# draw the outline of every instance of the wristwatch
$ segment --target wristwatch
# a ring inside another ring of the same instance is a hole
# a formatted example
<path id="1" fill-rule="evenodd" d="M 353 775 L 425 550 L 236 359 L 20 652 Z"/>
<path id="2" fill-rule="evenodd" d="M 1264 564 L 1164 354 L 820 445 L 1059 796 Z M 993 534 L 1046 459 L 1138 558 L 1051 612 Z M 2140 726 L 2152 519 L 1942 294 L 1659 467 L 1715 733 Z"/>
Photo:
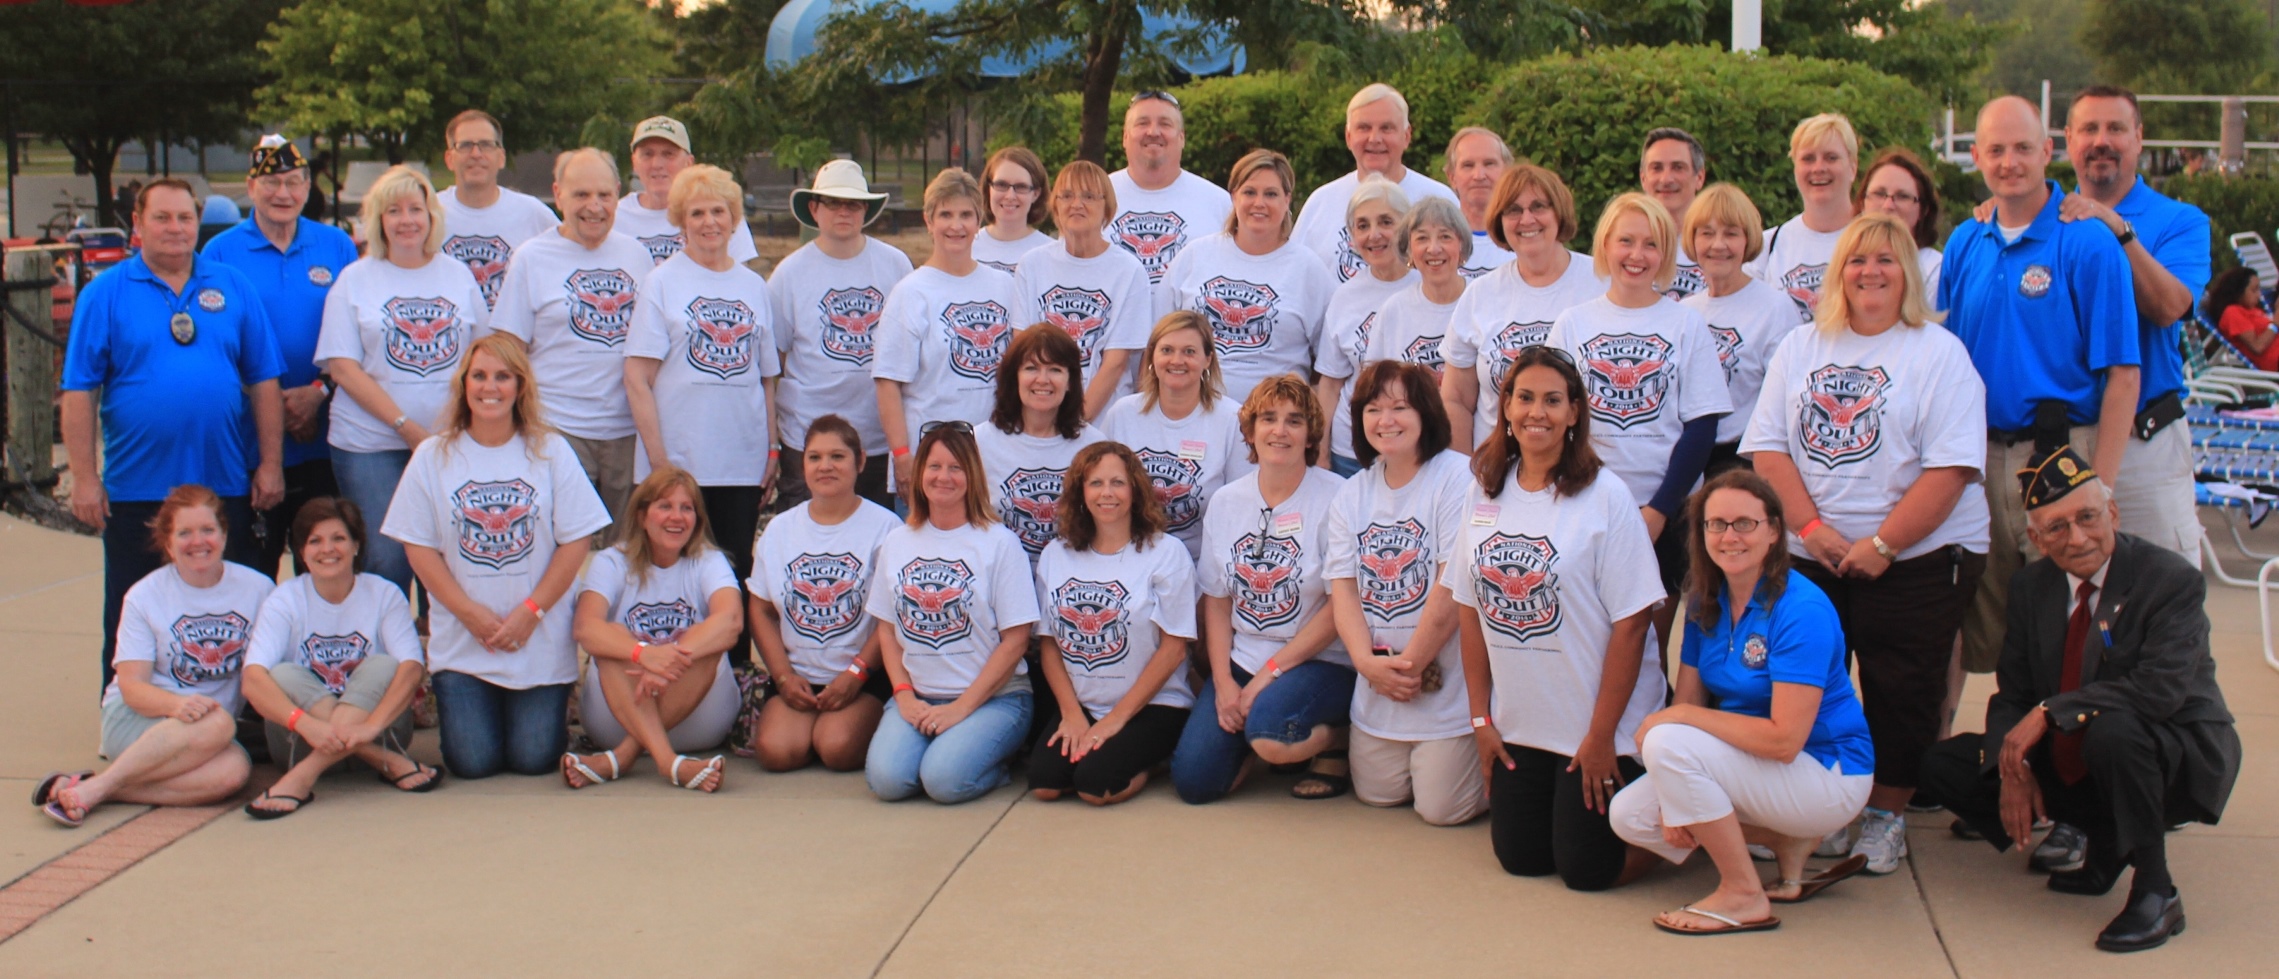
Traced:
<path id="1" fill-rule="evenodd" d="M 1896 560 L 1897 554 L 1878 534 L 1871 537 L 1871 542 L 1874 549 L 1878 554 L 1888 561 Z"/>
<path id="2" fill-rule="evenodd" d="M 2124 219 L 2122 223 L 2122 229 L 2117 236 L 2117 243 L 2124 247 L 2136 239 L 2137 235 L 2132 223 Z"/>

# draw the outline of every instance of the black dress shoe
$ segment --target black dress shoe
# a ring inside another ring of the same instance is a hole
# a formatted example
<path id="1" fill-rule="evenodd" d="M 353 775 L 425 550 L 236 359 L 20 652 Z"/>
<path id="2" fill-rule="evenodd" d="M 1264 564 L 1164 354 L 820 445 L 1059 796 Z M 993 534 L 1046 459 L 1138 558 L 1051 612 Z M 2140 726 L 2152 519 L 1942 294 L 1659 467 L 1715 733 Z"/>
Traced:
<path id="1" fill-rule="evenodd" d="M 2102 896 L 2110 891 L 2120 876 L 2117 870 L 2105 870 L 2091 862 L 2076 870 L 2052 873 L 2047 880 L 2047 885 L 2050 890 L 2063 893 L 2087 896 Z"/>
<path id="2" fill-rule="evenodd" d="M 2186 922 L 2180 894 L 2173 892 L 2167 895 L 2145 892 L 2132 895 L 2123 911 L 2105 927 L 2096 940 L 2096 948 L 2111 952 L 2130 952 L 2154 948 L 2164 944 L 2170 936 L 2183 934 Z"/>

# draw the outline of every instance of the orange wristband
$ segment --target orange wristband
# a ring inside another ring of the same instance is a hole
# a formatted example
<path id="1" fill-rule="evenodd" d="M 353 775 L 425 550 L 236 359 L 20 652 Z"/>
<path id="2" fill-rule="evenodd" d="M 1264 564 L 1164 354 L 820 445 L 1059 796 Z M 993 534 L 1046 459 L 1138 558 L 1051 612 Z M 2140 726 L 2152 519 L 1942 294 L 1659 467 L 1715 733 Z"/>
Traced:
<path id="1" fill-rule="evenodd" d="M 304 710 L 296 708 L 288 718 L 284 726 L 291 732 L 297 734 L 297 723 L 306 715 Z"/>
<path id="2" fill-rule="evenodd" d="M 893 685 L 890 692 L 897 695 L 901 692 L 909 691 L 914 692 L 914 685 L 910 683 L 902 683 Z"/>
<path id="3" fill-rule="evenodd" d="M 893 457 L 901 457 L 909 455 L 911 451 L 909 447 L 905 446 L 891 449 L 890 452 Z"/>
<path id="4" fill-rule="evenodd" d="M 645 643 L 636 641 L 631 657 L 631 661 L 636 664 L 640 663 L 642 653 L 646 647 Z"/>
<path id="5" fill-rule="evenodd" d="M 859 678 L 867 678 L 868 670 L 858 658 L 847 667 L 846 672 L 854 674 Z"/>
<path id="6" fill-rule="evenodd" d="M 1800 540 L 1809 538 L 1810 534 L 1815 530 L 1823 526 L 1823 521 L 1816 517 L 1802 528 L 1797 535 Z"/>
<path id="7" fill-rule="evenodd" d="M 537 617 L 542 619 L 546 611 L 538 605 L 533 598 L 526 598 L 522 603 L 523 607 Z"/>

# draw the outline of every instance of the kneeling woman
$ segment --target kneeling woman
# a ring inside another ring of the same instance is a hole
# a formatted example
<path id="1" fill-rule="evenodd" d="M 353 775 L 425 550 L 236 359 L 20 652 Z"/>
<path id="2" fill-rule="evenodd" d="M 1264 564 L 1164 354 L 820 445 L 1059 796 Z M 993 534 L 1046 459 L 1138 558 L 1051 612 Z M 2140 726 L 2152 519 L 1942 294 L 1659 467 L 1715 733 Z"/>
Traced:
<path id="1" fill-rule="evenodd" d="M 242 681 L 245 698 L 263 715 L 271 758 L 286 770 L 282 778 L 245 809 L 257 819 L 275 819 L 295 812 L 312 799 L 317 777 L 351 755 L 370 764 L 384 782 L 409 793 L 430 791 L 440 780 L 440 772 L 405 756 L 414 731 L 409 708 L 425 673 L 425 658 L 404 591 L 383 577 L 363 571 L 367 537 L 361 511 L 346 498 L 318 497 L 303 505 L 294 517 L 289 542 L 298 565 L 307 572 L 276 588 L 264 602 L 253 632 Z"/>
<path id="2" fill-rule="evenodd" d="M 1008 762 L 1028 732 L 1033 706 L 1023 656 L 1038 613 L 1034 583 L 1020 539 L 995 522 L 980 458 L 968 423 L 948 421 L 925 433 L 917 448 L 916 477 L 909 491 L 910 521 L 889 533 L 880 547 L 866 610 L 878 620 L 877 633 L 894 700 L 870 743 L 865 778 L 876 795 L 891 802 L 923 792 L 938 802 L 957 803 L 980 797 L 1009 780 Z"/>
<path id="3" fill-rule="evenodd" d="M 52 774 L 40 783 L 33 800 L 52 820 L 77 827 L 96 806 L 112 801 L 149 805 L 198 805 L 211 803 L 237 792 L 249 776 L 248 756 L 234 743 L 243 652 L 272 581 L 255 570 L 223 560 L 227 531 L 221 500 L 206 486 L 184 485 L 171 490 L 151 521 L 151 547 L 164 553 L 168 563 L 136 583 L 125 596 L 117 634 L 117 672 L 102 701 L 101 753 L 113 762 L 103 773 Z"/>
<path id="4" fill-rule="evenodd" d="M 1804 863 L 1821 836 L 1847 824 L 1865 803 L 1874 778 L 1873 744 L 1848 674 L 1845 641 L 1834 606 L 1822 591 L 1790 566 L 1782 508 L 1772 486 L 1754 473 L 1739 469 L 1718 476 L 1691 499 L 1688 511 L 1690 566 L 1687 615 L 1674 705 L 1646 717 L 1638 731 L 1647 772 L 1614 798 L 1612 823 L 1624 840 L 1680 864 L 1698 848 L 1707 850 L 1721 877 L 1719 889 L 1698 903 L 1656 917 L 1656 926 L 1681 934 L 1757 930 L 1778 926 L 1768 902 L 1794 903 L 1867 866 L 1868 857 L 1856 854 L 1813 878 L 1804 877 Z M 1760 880 L 1745 844 L 1770 846 L 1778 860 L 1780 880 L 1769 889 Z"/>
<path id="5" fill-rule="evenodd" d="M 1070 791 L 1096 806 L 1125 801 L 1146 785 L 1148 770 L 1170 756 L 1188 719 L 1193 698 L 1184 677 L 1188 645 L 1194 640 L 1196 596 L 1193 563 L 1183 546 L 1165 534 L 1161 509 L 1137 455 L 1118 442 L 1092 444 L 1079 452 L 1069 468 L 1066 492 L 1077 496 L 1059 509 L 1060 539 L 1045 547 L 1036 572 L 1045 618 L 1041 668 L 1058 710 L 1050 737 L 1031 754 L 1030 783 L 1038 799 L 1053 800 Z"/>
<path id="6" fill-rule="evenodd" d="M 719 746 L 727 738 L 741 700 L 724 654 L 740 640 L 743 618 L 740 590 L 727 555 L 711 542 L 701 488 L 689 472 L 669 466 L 651 472 L 629 497 L 626 540 L 594 555 L 575 603 L 574 637 L 591 657 L 581 688 L 581 714 L 587 734 L 607 751 L 592 756 L 563 755 L 563 779 L 573 789 L 615 779 L 644 753 L 657 761 L 659 773 L 675 786 L 713 793 L 721 786 L 723 756 L 700 760 L 680 753 Z"/>

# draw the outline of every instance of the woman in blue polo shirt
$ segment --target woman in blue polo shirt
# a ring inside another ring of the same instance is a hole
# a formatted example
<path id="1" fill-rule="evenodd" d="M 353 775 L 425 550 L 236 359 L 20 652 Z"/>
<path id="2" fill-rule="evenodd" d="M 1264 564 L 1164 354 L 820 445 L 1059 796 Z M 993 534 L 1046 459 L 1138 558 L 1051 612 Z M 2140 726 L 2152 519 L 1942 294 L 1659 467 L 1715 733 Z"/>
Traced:
<path id="1" fill-rule="evenodd" d="M 1799 902 L 1867 865 L 1858 854 L 1807 879 L 1803 866 L 1820 836 L 1851 821 L 1865 803 L 1872 784 L 1874 749 L 1847 671 L 1844 637 L 1833 605 L 1812 582 L 1791 569 L 1779 497 L 1763 478 L 1744 469 L 1720 474 L 1688 502 L 1690 561 L 1682 659 L 1673 706 L 1646 717 L 1637 734 L 1647 773 L 1615 795 L 1610 820 L 1623 840 L 1680 864 L 1696 849 L 1707 849 L 1720 874 L 1720 887 L 1705 899 L 1654 918 L 1657 927 L 1684 935 L 1776 928 L 1769 904 Z M 1781 877 L 1769 887 L 1761 882 L 1746 847 L 1753 841 L 1775 852 Z M 1737 595 L 1751 596 L 1741 608 L 1733 608 Z"/>

